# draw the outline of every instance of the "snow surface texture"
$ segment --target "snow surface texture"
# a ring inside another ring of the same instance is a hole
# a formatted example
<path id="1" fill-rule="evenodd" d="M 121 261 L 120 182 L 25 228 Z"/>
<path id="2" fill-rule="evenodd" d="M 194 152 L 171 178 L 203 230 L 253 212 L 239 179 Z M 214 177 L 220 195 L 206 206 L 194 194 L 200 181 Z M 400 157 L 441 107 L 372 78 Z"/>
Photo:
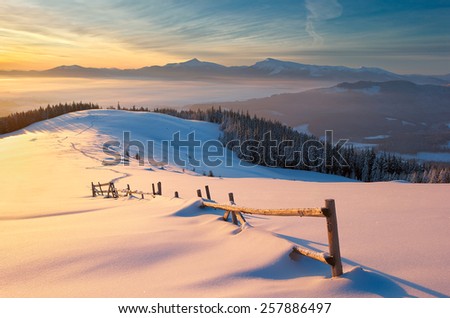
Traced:
<path id="1" fill-rule="evenodd" d="M 450 243 L 447 238 L 450 222 L 447 200 L 450 185 L 440 184 L 371 183 L 347 182 L 342 178 L 312 173 L 255 167 L 220 167 L 213 170 L 216 177 L 203 176 L 203 166 L 194 172 L 171 164 L 164 166 L 138 166 L 133 159 L 129 167 L 101 165 L 105 157 L 100 148 L 103 141 L 120 137 L 124 130 L 131 131 L 132 139 L 161 141 L 178 130 L 185 134 L 194 130 L 201 139 L 217 138 L 219 131 L 214 124 L 177 119 L 165 115 L 101 110 L 74 113 L 32 125 L 25 130 L 0 138 L 0 171 L 2 178 L 0 185 L 0 249 L 2 257 L 0 264 L 0 297 L 445 297 L 450 295 L 450 280 L 448 266 Z M 336 201 L 344 276 L 330 279 L 330 267 L 308 258 L 292 261 L 288 256 L 293 244 L 319 251 L 327 251 L 325 219 L 308 218 L 247 216 L 250 226 L 242 228 L 221 220 L 221 211 L 201 208 L 195 192 L 206 184 L 210 187 L 213 199 L 226 204 L 228 192 L 234 192 L 236 203 L 245 206 L 268 208 L 324 206 L 324 199 L 333 197 Z M 106 182 L 114 179 L 119 190 L 130 184 L 131 188 L 150 192 L 151 183 L 163 182 L 163 196 L 123 197 L 117 199 L 91 198 L 90 181 Z M 174 191 L 180 192 L 180 198 L 173 198 Z"/>

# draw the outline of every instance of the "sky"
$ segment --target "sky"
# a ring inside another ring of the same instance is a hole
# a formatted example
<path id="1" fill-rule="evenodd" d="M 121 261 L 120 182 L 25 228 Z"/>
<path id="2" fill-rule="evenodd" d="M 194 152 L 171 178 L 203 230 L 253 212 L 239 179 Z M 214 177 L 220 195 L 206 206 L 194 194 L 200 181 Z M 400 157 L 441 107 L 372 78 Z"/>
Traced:
<path id="1" fill-rule="evenodd" d="M 118 0 L 1 0 L 0 5 L 0 70 L 41 70 L 63 65 L 79 65 L 93 67 L 137 68 L 145 66 L 185 61 L 193 58 L 228 65 L 250 65 L 268 57 L 318 65 L 377 66 L 399 73 L 450 74 L 450 1 L 328 0 L 297 0 L 258 1 L 226 0 L 217 1 L 201 0 L 188 1 Z"/>

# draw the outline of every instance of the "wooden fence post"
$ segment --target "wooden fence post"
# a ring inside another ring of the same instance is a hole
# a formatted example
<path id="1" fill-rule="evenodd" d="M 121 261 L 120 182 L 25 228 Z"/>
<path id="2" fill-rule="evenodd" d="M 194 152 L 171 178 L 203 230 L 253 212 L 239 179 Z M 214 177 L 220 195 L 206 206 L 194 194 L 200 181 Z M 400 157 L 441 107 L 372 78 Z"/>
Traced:
<path id="1" fill-rule="evenodd" d="M 227 221 L 230 214 L 230 211 L 225 210 L 223 217 L 224 221 Z M 233 193 L 229 193 L 229 199 L 231 204 L 234 204 L 234 200 Z"/>
<path id="2" fill-rule="evenodd" d="M 114 198 L 118 198 L 119 196 L 117 189 L 116 190 L 115 186 L 113 182 L 110 182 L 110 187 L 113 199 Z M 109 189 L 108 192 L 109 194 Z"/>
<path id="3" fill-rule="evenodd" d="M 110 198 L 110 194 L 112 190 L 112 184 L 110 181 L 108 188 L 108 190 L 106 198 Z"/>
<path id="4" fill-rule="evenodd" d="M 327 210 L 326 217 L 328 236 L 329 249 L 330 255 L 333 259 L 332 270 L 332 277 L 337 277 L 343 274 L 342 264 L 340 252 L 339 240 L 335 202 L 333 199 L 325 200 L 325 206 Z"/>
<path id="5" fill-rule="evenodd" d="M 244 217 L 241 212 L 236 212 L 235 214 L 238 220 L 241 224 L 241 225 L 245 225 L 243 224 L 247 223 Z"/>
<path id="6" fill-rule="evenodd" d="M 207 184 L 205 187 L 206 196 L 208 200 L 211 200 L 211 196 L 210 192 L 209 187 Z"/>
<path id="7" fill-rule="evenodd" d="M 244 217 L 240 211 L 236 212 L 232 211 L 231 214 L 233 223 L 237 225 L 239 220 L 242 226 L 246 221 Z M 231 205 L 235 205 L 234 199 L 234 195 L 233 193 L 229 193 L 229 197 L 230 203 Z M 227 217 L 228 219 L 228 216 Z"/>
<path id="8" fill-rule="evenodd" d="M 229 193 L 228 196 L 229 196 L 229 200 L 232 205 L 235 205 L 234 198 L 234 194 L 233 193 Z"/>
<path id="9" fill-rule="evenodd" d="M 175 198 L 179 198 L 179 194 L 178 191 L 175 191 L 174 196 Z"/>
<path id="10" fill-rule="evenodd" d="M 238 221 L 236 215 L 236 213 L 235 212 L 231 212 L 232 222 L 233 224 L 238 225 Z"/>
<path id="11" fill-rule="evenodd" d="M 202 198 L 202 194 L 200 189 L 198 189 L 197 192 L 197 196 L 201 198 Z"/>
<path id="12" fill-rule="evenodd" d="M 95 197 L 96 196 L 96 192 L 95 187 L 93 182 L 91 182 L 91 184 L 92 196 Z"/>
<path id="13" fill-rule="evenodd" d="M 161 182 L 159 182 L 157 183 L 158 195 L 162 195 L 162 186 Z"/>
<path id="14" fill-rule="evenodd" d="M 232 211 L 231 213 L 232 221 L 233 224 L 238 225 L 238 221 L 236 215 L 236 213 Z M 229 200 L 231 205 L 235 205 L 234 199 L 234 195 L 233 193 L 229 193 Z M 225 216 L 224 217 L 225 219 Z M 228 216 L 227 217 L 228 219 Z"/>
<path id="15" fill-rule="evenodd" d="M 100 182 L 98 182 L 98 184 L 102 197 L 104 195 Z"/>
<path id="16" fill-rule="evenodd" d="M 153 195 L 156 195 L 155 186 L 154 182 L 153 184 L 152 182 L 152 189 Z"/>

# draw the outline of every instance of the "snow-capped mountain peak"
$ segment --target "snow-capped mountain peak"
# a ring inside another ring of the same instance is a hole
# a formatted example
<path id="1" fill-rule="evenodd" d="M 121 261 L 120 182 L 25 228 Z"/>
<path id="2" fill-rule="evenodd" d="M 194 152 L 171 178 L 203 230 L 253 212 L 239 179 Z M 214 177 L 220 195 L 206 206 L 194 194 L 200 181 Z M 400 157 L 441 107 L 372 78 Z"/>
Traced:
<path id="1" fill-rule="evenodd" d="M 172 63 L 166 64 L 165 68 L 166 67 L 173 68 L 173 67 L 180 68 L 199 68 L 212 69 L 210 68 L 221 69 L 226 67 L 224 66 L 219 64 L 208 62 L 201 61 L 196 58 L 183 62 L 177 63 Z"/>
<path id="2" fill-rule="evenodd" d="M 60 65 L 62 66 L 55 67 L 54 70 L 77 70 L 84 69 L 84 67 L 77 65 Z"/>

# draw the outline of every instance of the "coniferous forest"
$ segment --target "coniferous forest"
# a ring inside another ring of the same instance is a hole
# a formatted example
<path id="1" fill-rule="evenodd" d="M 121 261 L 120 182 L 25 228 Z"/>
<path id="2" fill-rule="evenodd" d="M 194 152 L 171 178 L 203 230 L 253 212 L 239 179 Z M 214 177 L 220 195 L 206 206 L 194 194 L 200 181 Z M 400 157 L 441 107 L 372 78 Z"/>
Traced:
<path id="1" fill-rule="evenodd" d="M 212 108 L 205 110 L 178 110 L 170 108 L 159 108 L 152 110 L 141 107 L 124 108 L 118 105 L 117 109 L 129 111 L 152 111 L 186 119 L 205 121 L 219 124 L 222 134 L 219 138 L 224 146 L 236 152 L 238 157 L 251 163 L 284 168 L 305 170 L 338 175 L 366 182 L 401 180 L 417 183 L 450 183 L 450 166 L 445 163 L 431 163 L 402 158 L 397 155 L 381 152 L 377 152 L 373 149 L 358 149 L 351 146 L 341 147 L 335 144 L 325 143 L 314 136 L 298 132 L 289 127 L 278 122 L 234 111 Z M 71 112 L 100 108 L 97 104 L 81 103 L 60 104 L 23 112 L 19 112 L 0 118 L 0 134 L 16 131 L 36 122 L 56 117 Z M 308 144 L 314 147 L 303 148 Z M 237 143 L 242 146 L 236 148 Z M 316 146 L 323 143 L 323 147 Z"/>
<path id="2" fill-rule="evenodd" d="M 0 117 L 0 134 L 8 133 L 27 127 L 27 126 L 40 121 L 53 118 L 67 113 L 84 110 L 93 109 L 99 109 L 99 106 L 91 103 L 81 103 L 83 102 L 76 103 L 74 102 L 69 104 L 48 105 L 47 107 L 41 107 L 37 109 L 21 112 L 17 112 L 9 115 L 5 117 Z"/>
<path id="3" fill-rule="evenodd" d="M 260 164 L 293 169 L 298 169 L 338 175 L 366 182 L 402 180 L 414 183 L 450 183 L 450 168 L 448 164 L 442 163 L 422 163 L 416 160 L 404 159 L 397 155 L 382 152 L 378 153 L 373 149 L 358 149 L 351 146 L 340 148 L 339 153 L 343 156 L 344 164 L 324 158 L 337 152 L 337 146 L 329 144 L 321 149 L 311 147 L 308 152 L 301 152 L 302 146 L 318 139 L 317 137 L 298 132 L 278 122 L 261 118 L 240 112 L 212 108 L 205 110 L 179 110 L 167 108 L 153 110 L 154 111 L 186 119 L 206 121 L 219 124 L 222 131 L 221 142 L 226 146 L 236 152 L 241 159 Z M 267 151 L 271 147 L 263 147 L 264 143 L 268 143 L 267 136 L 269 131 L 271 139 L 275 140 L 277 147 L 272 147 L 272 152 Z M 236 140 L 242 142 L 251 140 L 249 147 L 241 147 L 237 149 L 233 147 Z M 293 140 L 293 145 L 285 144 L 285 140 Z M 296 158 L 300 151 L 301 158 Z M 332 151 L 325 152 L 326 147 Z M 325 164 L 331 161 L 331 165 Z"/>

